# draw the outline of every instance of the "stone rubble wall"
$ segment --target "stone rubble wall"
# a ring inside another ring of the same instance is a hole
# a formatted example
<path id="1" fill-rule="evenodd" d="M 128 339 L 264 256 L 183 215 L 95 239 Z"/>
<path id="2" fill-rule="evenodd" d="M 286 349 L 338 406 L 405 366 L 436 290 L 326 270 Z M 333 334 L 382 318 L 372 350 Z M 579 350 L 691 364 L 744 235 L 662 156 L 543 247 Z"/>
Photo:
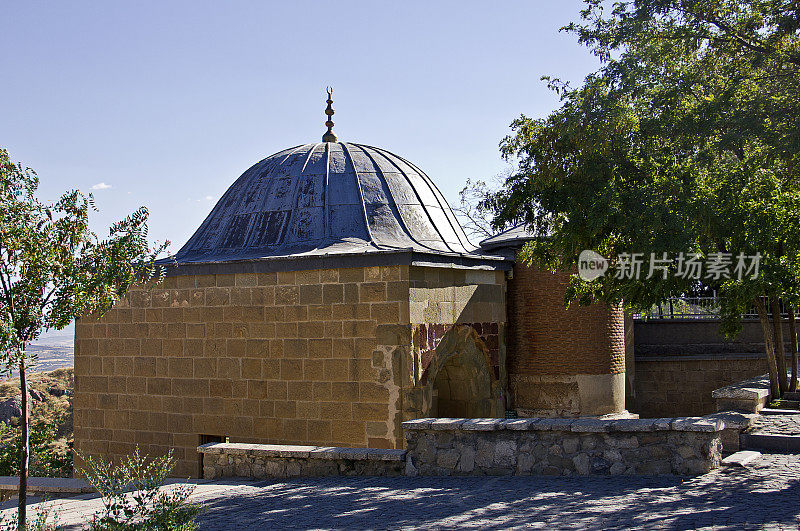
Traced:
<path id="1" fill-rule="evenodd" d="M 609 420 L 594 418 L 479 419 L 428 418 L 403 422 L 407 450 L 228 443 L 209 443 L 196 448 L 203 456 L 203 478 L 245 477 L 250 478 L 351 475 L 356 476 L 441 475 L 652 475 L 661 474 L 700 475 L 720 466 L 724 431 L 741 429 L 750 420 L 748 416 L 717 414 L 708 417 Z"/>
<path id="2" fill-rule="evenodd" d="M 203 479 L 214 479 L 232 477 L 261 478 L 272 478 L 334 476 L 398 476 L 404 473 L 406 452 L 404 450 L 277 445 L 233 443 L 209 443 L 198 447 L 198 451 L 203 455 Z"/>
<path id="3" fill-rule="evenodd" d="M 481 419 L 420 419 L 403 423 L 407 447 L 406 475 L 601 475 L 636 474 L 645 475 L 662 474 L 699 475 L 718 467 L 721 460 L 721 433 L 725 426 L 724 420 L 696 417 L 671 419 L 637 419 L 603 420 L 591 418 Z"/>

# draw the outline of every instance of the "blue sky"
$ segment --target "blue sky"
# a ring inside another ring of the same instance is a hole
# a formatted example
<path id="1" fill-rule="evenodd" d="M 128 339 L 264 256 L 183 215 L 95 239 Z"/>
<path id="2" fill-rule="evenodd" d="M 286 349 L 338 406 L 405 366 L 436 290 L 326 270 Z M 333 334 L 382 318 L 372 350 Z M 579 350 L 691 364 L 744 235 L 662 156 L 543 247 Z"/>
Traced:
<path id="1" fill-rule="evenodd" d="M 570 35 L 558 30 L 579 15 L 580 1 L 430 2 L 309 2 L 171 1 L 149 2 L 14 2 L 3 5 L 3 29 L 0 33 L 0 63 L 5 79 L 0 86 L 0 146 L 40 174 L 42 198 L 53 199 L 70 187 L 93 193 L 101 210 L 92 223 L 98 232 L 143 204 L 151 210 L 150 237 L 171 240 L 173 253 L 187 240 L 228 186 L 253 163 L 288 146 L 319 141 L 324 129 L 325 85 L 334 86 L 335 130 L 341 140 L 381 146 L 415 162 L 433 178 L 453 205 L 466 178 L 490 179 L 504 169 L 497 144 L 509 132 L 508 125 L 517 115 L 544 116 L 559 103 L 538 78 L 546 74 L 577 82 L 597 66 L 597 60 Z"/>

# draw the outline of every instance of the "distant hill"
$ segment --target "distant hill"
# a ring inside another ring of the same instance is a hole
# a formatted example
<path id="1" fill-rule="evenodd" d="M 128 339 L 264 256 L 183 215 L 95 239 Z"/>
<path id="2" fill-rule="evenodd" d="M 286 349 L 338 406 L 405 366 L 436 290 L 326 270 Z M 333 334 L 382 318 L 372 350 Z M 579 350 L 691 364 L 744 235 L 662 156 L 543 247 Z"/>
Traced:
<path id="1" fill-rule="evenodd" d="M 74 339 L 72 334 L 65 335 L 63 330 L 58 334 L 54 334 L 43 337 L 27 346 L 27 351 L 32 354 L 36 354 L 37 360 L 34 371 L 51 371 L 64 368 L 70 368 L 74 366 Z M 17 370 L 11 374 L 11 378 L 17 376 Z"/>

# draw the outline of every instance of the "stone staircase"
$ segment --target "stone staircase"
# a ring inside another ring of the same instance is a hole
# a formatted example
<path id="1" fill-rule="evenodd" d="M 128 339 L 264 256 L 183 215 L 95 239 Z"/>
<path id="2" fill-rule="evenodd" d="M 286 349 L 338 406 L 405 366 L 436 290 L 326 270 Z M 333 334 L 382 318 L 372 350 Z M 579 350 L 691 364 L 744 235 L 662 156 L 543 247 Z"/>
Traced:
<path id="1" fill-rule="evenodd" d="M 795 453 L 800 454 L 800 409 L 776 409 L 766 408 L 761 410 L 760 414 L 747 432 L 741 434 L 741 447 L 750 450 L 754 450 L 769 453 Z M 799 397 L 800 393 L 792 393 Z"/>

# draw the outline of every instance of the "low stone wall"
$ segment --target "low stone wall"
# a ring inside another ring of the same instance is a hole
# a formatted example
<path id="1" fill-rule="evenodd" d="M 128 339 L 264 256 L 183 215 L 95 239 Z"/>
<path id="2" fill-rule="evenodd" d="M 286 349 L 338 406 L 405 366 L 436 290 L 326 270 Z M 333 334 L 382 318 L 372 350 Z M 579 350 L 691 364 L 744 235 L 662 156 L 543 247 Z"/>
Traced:
<path id="1" fill-rule="evenodd" d="M 722 445 L 722 452 L 726 454 L 737 452 L 742 449 L 741 442 L 741 437 L 742 433 L 753 425 L 759 415 L 754 413 L 744 413 L 736 411 L 722 411 L 703 417 L 712 420 L 720 420 L 723 424 L 723 429 L 720 436 Z"/>
<path id="2" fill-rule="evenodd" d="M 404 471 L 406 451 L 401 450 L 280 445 L 232 443 L 208 443 L 198 447 L 198 452 L 203 454 L 203 479 L 212 479 L 228 477 L 266 478 L 271 477 L 280 478 L 306 476 L 391 476 L 402 475 Z"/>
<path id="3" fill-rule="evenodd" d="M 403 423 L 407 446 L 406 475 L 494 475 L 517 474 L 571 475 L 664 474 L 695 475 L 707 472 L 719 466 L 721 458 L 721 432 L 725 427 L 724 420 L 689 417 L 672 419 L 636 419 L 604 420 L 588 418 L 482 419 L 419 419 Z"/>
<path id="4" fill-rule="evenodd" d="M 606 420 L 595 418 L 462 419 L 432 418 L 403 422 L 407 450 L 228 443 L 210 443 L 197 447 L 203 458 L 203 479 L 213 479 L 226 477 L 279 478 L 306 476 L 486 475 L 645 475 L 664 474 L 695 475 L 705 473 L 719 466 L 724 439 L 731 439 L 725 445 L 732 445 L 739 432 L 752 422 L 751 415 L 720 413 L 706 417 Z"/>
<path id="5" fill-rule="evenodd" d="M 768 373 L 757 377 L 742 381 L 714 390 L 711 394 L 716 406 L 717 411 L 738 411 L 750 413 L 757 413 L 766 406 L 770 397 L 770 383 Z"/>

